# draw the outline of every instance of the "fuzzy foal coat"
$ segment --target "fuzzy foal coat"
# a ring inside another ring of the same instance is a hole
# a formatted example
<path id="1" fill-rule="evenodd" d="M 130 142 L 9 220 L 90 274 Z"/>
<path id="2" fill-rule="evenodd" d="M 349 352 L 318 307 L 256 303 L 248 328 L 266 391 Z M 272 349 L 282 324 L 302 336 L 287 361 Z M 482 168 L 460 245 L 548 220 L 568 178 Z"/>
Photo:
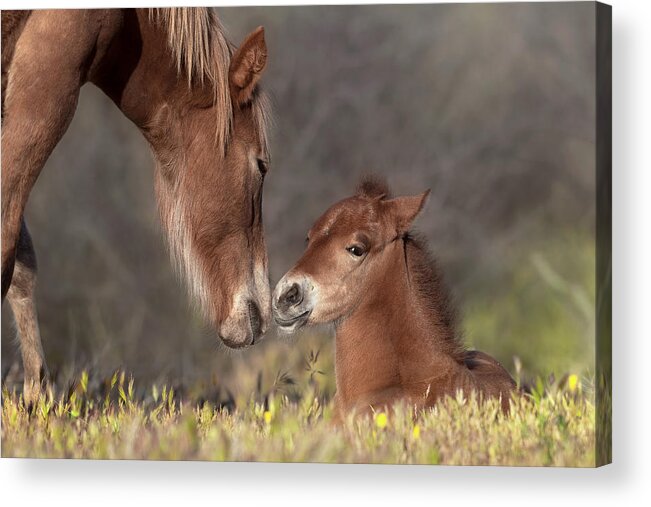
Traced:
<path id="1" fill-rule="evenodd" d="M 483 398 L 500 396 L 503 410 L 508 412 L 510 396 L 516 386 L 509 374 L 494 358 L 482 352 L 465 350 L 457 338 L 455 314 L 435 265 L 428 257 L 421 244 L 409 236 L 386 248 L 394 248 L 395 252 L 385 273 L 376 279 L 368 291 L 369 297 L 336 328 L 336 373 L 337 387 L 336 404 L 338 412 L 362 411 L 371 406 L 376 409 L 403 400 L 420 407 L 430 407 L 445 395 L 454 397 L 459 389 L 466 395 L 475 390 Z"/>
<path id="2" fill-rule="evenodd" d="M 363 412 L 388 406 L 401 400 L 419 407 L 431 406 L 444 396 L 455 396 L 459 390 L 466 396 L 474 391 L 482 398 L 501 398 L 502 408 L 507 411 L 515 384 L 509 374 L 495 359 L 480 351 L 468 351 L 461 342 L 456 326 L 455 312 L 439 272 L 423 243 L 409 234 L 412 222 L 422 209 L 429 194 L 388 199 L 389 190 L 385 183 L 370 179 L 362 183 L 355 195 L 332 206 L 315 223 L 309 232 L 306 251 L 296 264 L 277 284 L 272 301 L 275 319 L 282 331 L 291 332 L 303 325 L 334 323 L 336 330 L 336 410 L 339 418 L 350 412 Z"/>

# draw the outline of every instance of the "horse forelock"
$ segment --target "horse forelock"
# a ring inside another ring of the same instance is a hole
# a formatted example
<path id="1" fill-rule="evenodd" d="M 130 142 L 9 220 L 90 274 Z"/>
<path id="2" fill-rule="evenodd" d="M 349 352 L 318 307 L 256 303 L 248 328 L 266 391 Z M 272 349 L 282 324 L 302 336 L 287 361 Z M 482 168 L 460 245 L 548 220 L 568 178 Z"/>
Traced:
<path id="1" fill-rule="evenodd" d="M 195 80 L 203 81 L 208 80 L 214 82 L 227 75 L 230 58 L 233 49 L 225 37 L 223 29 L 214 8 L 151 8 L 149 12 L 151 21 L 162 24 L 166 32 L 169 46 L 175 58 L 178 70 L 186 75 L 189 86 Z"/>
<path id="2" fill-rule="evenodd" d="M 230 139 L 233 117 L 230 89 L 228 81 L 230 63 L 234 47 L 227 39 L 215 9 L 207 7 L 195 8 L 153 8 L 149 10 L 150 21 L 162 24 L 167 34 L 168 45 L 176 62 L 177 71 L 185 76 L 190 89 L 195 83 L 202 84 L 207 81 L 212 85 L 217 116 L 216 145 L 223 153 Z M 265 156 L 267 156 L 267 131 L 271 116 L 269 100 L 262 91 L 257 90 L 252 105 L 254 118 Z"/>

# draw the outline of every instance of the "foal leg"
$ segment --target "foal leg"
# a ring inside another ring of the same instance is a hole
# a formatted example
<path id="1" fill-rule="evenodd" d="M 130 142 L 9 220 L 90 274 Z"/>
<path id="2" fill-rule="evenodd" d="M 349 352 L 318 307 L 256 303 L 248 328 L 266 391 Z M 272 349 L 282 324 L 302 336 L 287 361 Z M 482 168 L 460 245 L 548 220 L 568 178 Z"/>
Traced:
<path id="1" fill-rule="evenodd" d="M 37 401 L 42 387 L 47 380 L 47 371 L 38 324 L 35 302 L 35 290 L 37 266 L 33 245 L 26 225 L 23 219 L 21 226 L 16 255 L 14 272 L 11 285 L 6 295 L 13 313 L 19 338 L 24 370 L 24 401 L 27 406 Z"/>

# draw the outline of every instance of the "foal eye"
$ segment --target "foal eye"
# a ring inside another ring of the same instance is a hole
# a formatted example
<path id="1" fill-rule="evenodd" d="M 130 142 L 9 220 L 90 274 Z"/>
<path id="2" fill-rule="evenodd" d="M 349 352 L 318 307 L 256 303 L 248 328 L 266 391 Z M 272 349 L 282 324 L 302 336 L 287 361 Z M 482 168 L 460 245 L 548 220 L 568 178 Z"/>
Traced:
<path id="1" fill-rule="evenodd" d="M 262 176 L 266 175 L 266 174 L 268 170 L 268 166 L 267 162 L 261 159 L 257 159 L 258 169 Z"/>
<path id="2" fill-rule="evenodd" d="M 346 250 L 354 256 L 356 257 L 360 257 L 364 255 L 365 251 L 364 247 L 363 247 L 359 245 L 352 245 L 354 246 L 347 247 Z"/>

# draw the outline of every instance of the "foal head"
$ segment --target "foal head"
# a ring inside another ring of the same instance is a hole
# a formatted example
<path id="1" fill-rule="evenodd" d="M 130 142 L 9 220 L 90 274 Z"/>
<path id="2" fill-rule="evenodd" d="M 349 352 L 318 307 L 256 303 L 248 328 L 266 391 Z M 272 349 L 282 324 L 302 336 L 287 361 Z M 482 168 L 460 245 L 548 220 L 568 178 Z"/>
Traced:
<path id="1" fill-rule="evenodd" d="M 384 275 L 395 255 L 402 254 L 402 239 L 423 206 L 429 194 L 429 190 L 419 195 L 389 199 L 387 185 L 370 179 L 361 184 L 356 194 L 333 205 L 318 219 L 308 233 L 306 250 L 300 260 L 280 281 L 275 288 L 272 303 L 275 319 L 281 330 L 291 332 L 306 324 L 327 323 L 340 320 L 351 314 L 366 297 L 376 289 L 376 284 L 383 282 Z"/>

